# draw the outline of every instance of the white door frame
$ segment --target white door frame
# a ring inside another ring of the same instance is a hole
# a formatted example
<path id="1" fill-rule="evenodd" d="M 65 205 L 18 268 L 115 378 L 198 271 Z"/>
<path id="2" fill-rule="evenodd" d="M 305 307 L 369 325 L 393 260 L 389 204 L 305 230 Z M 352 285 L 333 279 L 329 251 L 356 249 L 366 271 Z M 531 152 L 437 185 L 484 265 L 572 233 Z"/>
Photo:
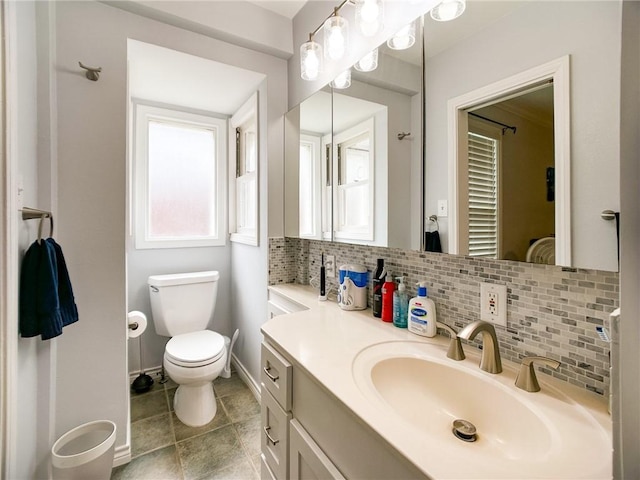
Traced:
<path id="1" fill-rule="evenodd" d="M 17 22 L 14 1 L 1 1 L 0 39 L 2 43 L 0 49 L 0 123 L 2 134 L 0 138 L 0 166 L 2 181 L 0 185 L 0 223 L 1 241 L 4 246 L 0 258 L 0 287 L 3 300 L 0 304 L 0 478 L 15 478 L 17 453 L 17 362 L 18 340 L 18 215 L 17 194 L 16 121 L 16 106 L 17 102 L 16 83 L 16 69 L 17 63 L 16 46 Z"/>
<path id="2" fill-rule="evenodd" d="M 571 266 L 571 214 L 570 163 L 570 69 L 569 54 L 554 60 L 454 98 L 448 101 L 448 154 L 449 176 L 449 221 L 448 249 L 449 253 L 457 254 L 468 251 L 468 235 L 464 235 L 462 226 L 466 226 L 468 219 L 468 212 L 462 208 L 468 193 L 466 182 L 458 182 L 458 178 L 467 178 L 466 163 L 460 160 L 467 158 L 467 139 L 468 123 L 466 110 L 477 105 L 485 104 L 531 85 L 552 79 L 554 87 L 554 140 L 556 200 L 555 207 L 556 265 Z"/>

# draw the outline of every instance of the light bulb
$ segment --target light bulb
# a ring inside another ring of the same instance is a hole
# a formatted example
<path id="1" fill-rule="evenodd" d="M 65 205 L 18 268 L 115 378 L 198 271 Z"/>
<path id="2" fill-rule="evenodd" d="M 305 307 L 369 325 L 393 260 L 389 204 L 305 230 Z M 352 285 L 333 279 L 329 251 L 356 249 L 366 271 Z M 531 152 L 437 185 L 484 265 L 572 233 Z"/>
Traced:
<path id="1" fill-rule="evenodd" d="M 325 55 L 332 60 L 338 60 L 342 58 L 347 48 L 348 26 L 347 20 L 342 17 L 336 15 L 327 19 L 324 25 L 325 33 L 324 39 Z"/>
<path id="2" fill-rule="evenodd" d="M 409 48 L 414 45 L 415 41 L 415 26 L 413 22 L 404 27 L 400 30 L 392 37 L 387 41 L 388 47 L 394 50 L 403 50 Z"/>
<path id="3" fill-rule="evenodd" d="M 378 65 L 378 49 L 376 48 L 367 54 L 354 64 L 354 68 L 359 71 L 364 72 L 368 72 L 372 71 L 376 69 Z"/>
<path id="4" fill-rule="evenodd" d="M 331 86 L 336 89 L 344 89 L 348 88 L 351 84 L 351 71 L 352 70 L 348 69 L 341 73 L 331 82 Z"/>
<path id="5" fill-rule="evenodd" d="M 322 54 L 320 45 L 311 40 L 302 45 L 300 48 L 301 70 L 301 75 L 302 79 L 311 81 L 317 78 L 322 69 Z"/>
<path id="6" fill-rule="evenodd" d="M 460 16 L 465 11 L 466 5 L 466 0 L 444 0 L 430 11 L 430 17 L 437 21 L 450 21 Z"/>
<path id="7" fill-rule="evenodd" d="M 376 34 L 380 31 L 382 26 L 383 8 L 382 0 L 359 0 L 356 4 L 356 21 L 361 32 L 365 36 L 372 36 Z"/>

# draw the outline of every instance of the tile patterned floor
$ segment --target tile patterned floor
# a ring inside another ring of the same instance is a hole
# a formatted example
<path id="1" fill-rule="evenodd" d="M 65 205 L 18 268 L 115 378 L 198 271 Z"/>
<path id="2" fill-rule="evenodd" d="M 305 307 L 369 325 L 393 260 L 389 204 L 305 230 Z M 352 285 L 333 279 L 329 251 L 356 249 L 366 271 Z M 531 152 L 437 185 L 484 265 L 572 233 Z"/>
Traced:
<path id="1" fill-rule="evenodd" d="M 170 380 L 163 385 L 156 381 L 149 392 L 142 394 L 131 394 L 131 422 L 132 461 L 125 465 L 113 468 L 111 480 L 143 479 L 158 480 L 258 480 L 260 470 L 260 406 L 249 389 L 234 372 L 230 379 L 218 378 L 214 381 L 214 389 L 217 401 L 217 414 L 209 424 L 196 428 L 188 427 L 180 422 L 173 411 L 173 399 L 177 386 Z"/>

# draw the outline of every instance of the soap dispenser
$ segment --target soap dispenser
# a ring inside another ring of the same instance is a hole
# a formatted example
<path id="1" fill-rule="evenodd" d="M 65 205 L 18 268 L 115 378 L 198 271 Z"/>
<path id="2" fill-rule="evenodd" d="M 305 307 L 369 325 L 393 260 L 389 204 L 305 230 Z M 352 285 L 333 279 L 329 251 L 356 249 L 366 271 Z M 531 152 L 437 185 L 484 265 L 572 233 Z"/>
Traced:
<path id="1" fill-rule="evenodd" d="M 411 299 L 409 303 L 408 326 L 409 331 L 415 334 L 428 337 L 434 337 L 437 332 L 436 308 L 434 301 L 427 297 L 427 291 L 426 282 L 419 282 L 417 296 Z"/>
<path id="2" fill-rule="evenodd" d="M 396 277 L 398 284 L 397 288 L 394 292 L 393 297 L 393 324 L 399 328 L 407 328 L 408 314 L 408 307 L 409 299 L 406 290 L 406 286 L 404 283 L 404 276 Z"/>

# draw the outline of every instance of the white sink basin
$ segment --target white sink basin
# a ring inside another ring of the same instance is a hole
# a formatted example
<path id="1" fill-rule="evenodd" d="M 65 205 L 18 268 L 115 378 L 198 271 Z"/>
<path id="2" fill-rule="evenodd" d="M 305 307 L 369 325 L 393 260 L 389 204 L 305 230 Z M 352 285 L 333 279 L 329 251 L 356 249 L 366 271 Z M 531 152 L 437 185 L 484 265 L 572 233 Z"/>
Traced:
<path id="1" fill-rule="evenodd" d="M 467 361 L 457 362 L 446 358 L 446 349 L 442 343 L 400 342 L 385 342 L 362 350 L 353 361 L 353 377 L 360 391 L 384 415 L 390 416 L 409 438 L 423 446 L 429 472 L 435 478 L 537 479 L 548 478 L 611 478 L 611 433 L 607 427 L 608 417 L 602 414 L 602 399 L 568 386 L 564 388 L 559 382 L 548 383 L 539 375 L 542 391 L 535 393 L 525 392 L 515 387 L 515 369 L 505 364 L 505 371 L 497 376 L 479 370 L 479 356 L 467 351 Z M 472 423 L 477 430 L 476 441 L 471 444 L 453 436 L 452 426 L 455 419 L 462 419 Z M 586 403 L 576 401 L 576 395 Z"/>

